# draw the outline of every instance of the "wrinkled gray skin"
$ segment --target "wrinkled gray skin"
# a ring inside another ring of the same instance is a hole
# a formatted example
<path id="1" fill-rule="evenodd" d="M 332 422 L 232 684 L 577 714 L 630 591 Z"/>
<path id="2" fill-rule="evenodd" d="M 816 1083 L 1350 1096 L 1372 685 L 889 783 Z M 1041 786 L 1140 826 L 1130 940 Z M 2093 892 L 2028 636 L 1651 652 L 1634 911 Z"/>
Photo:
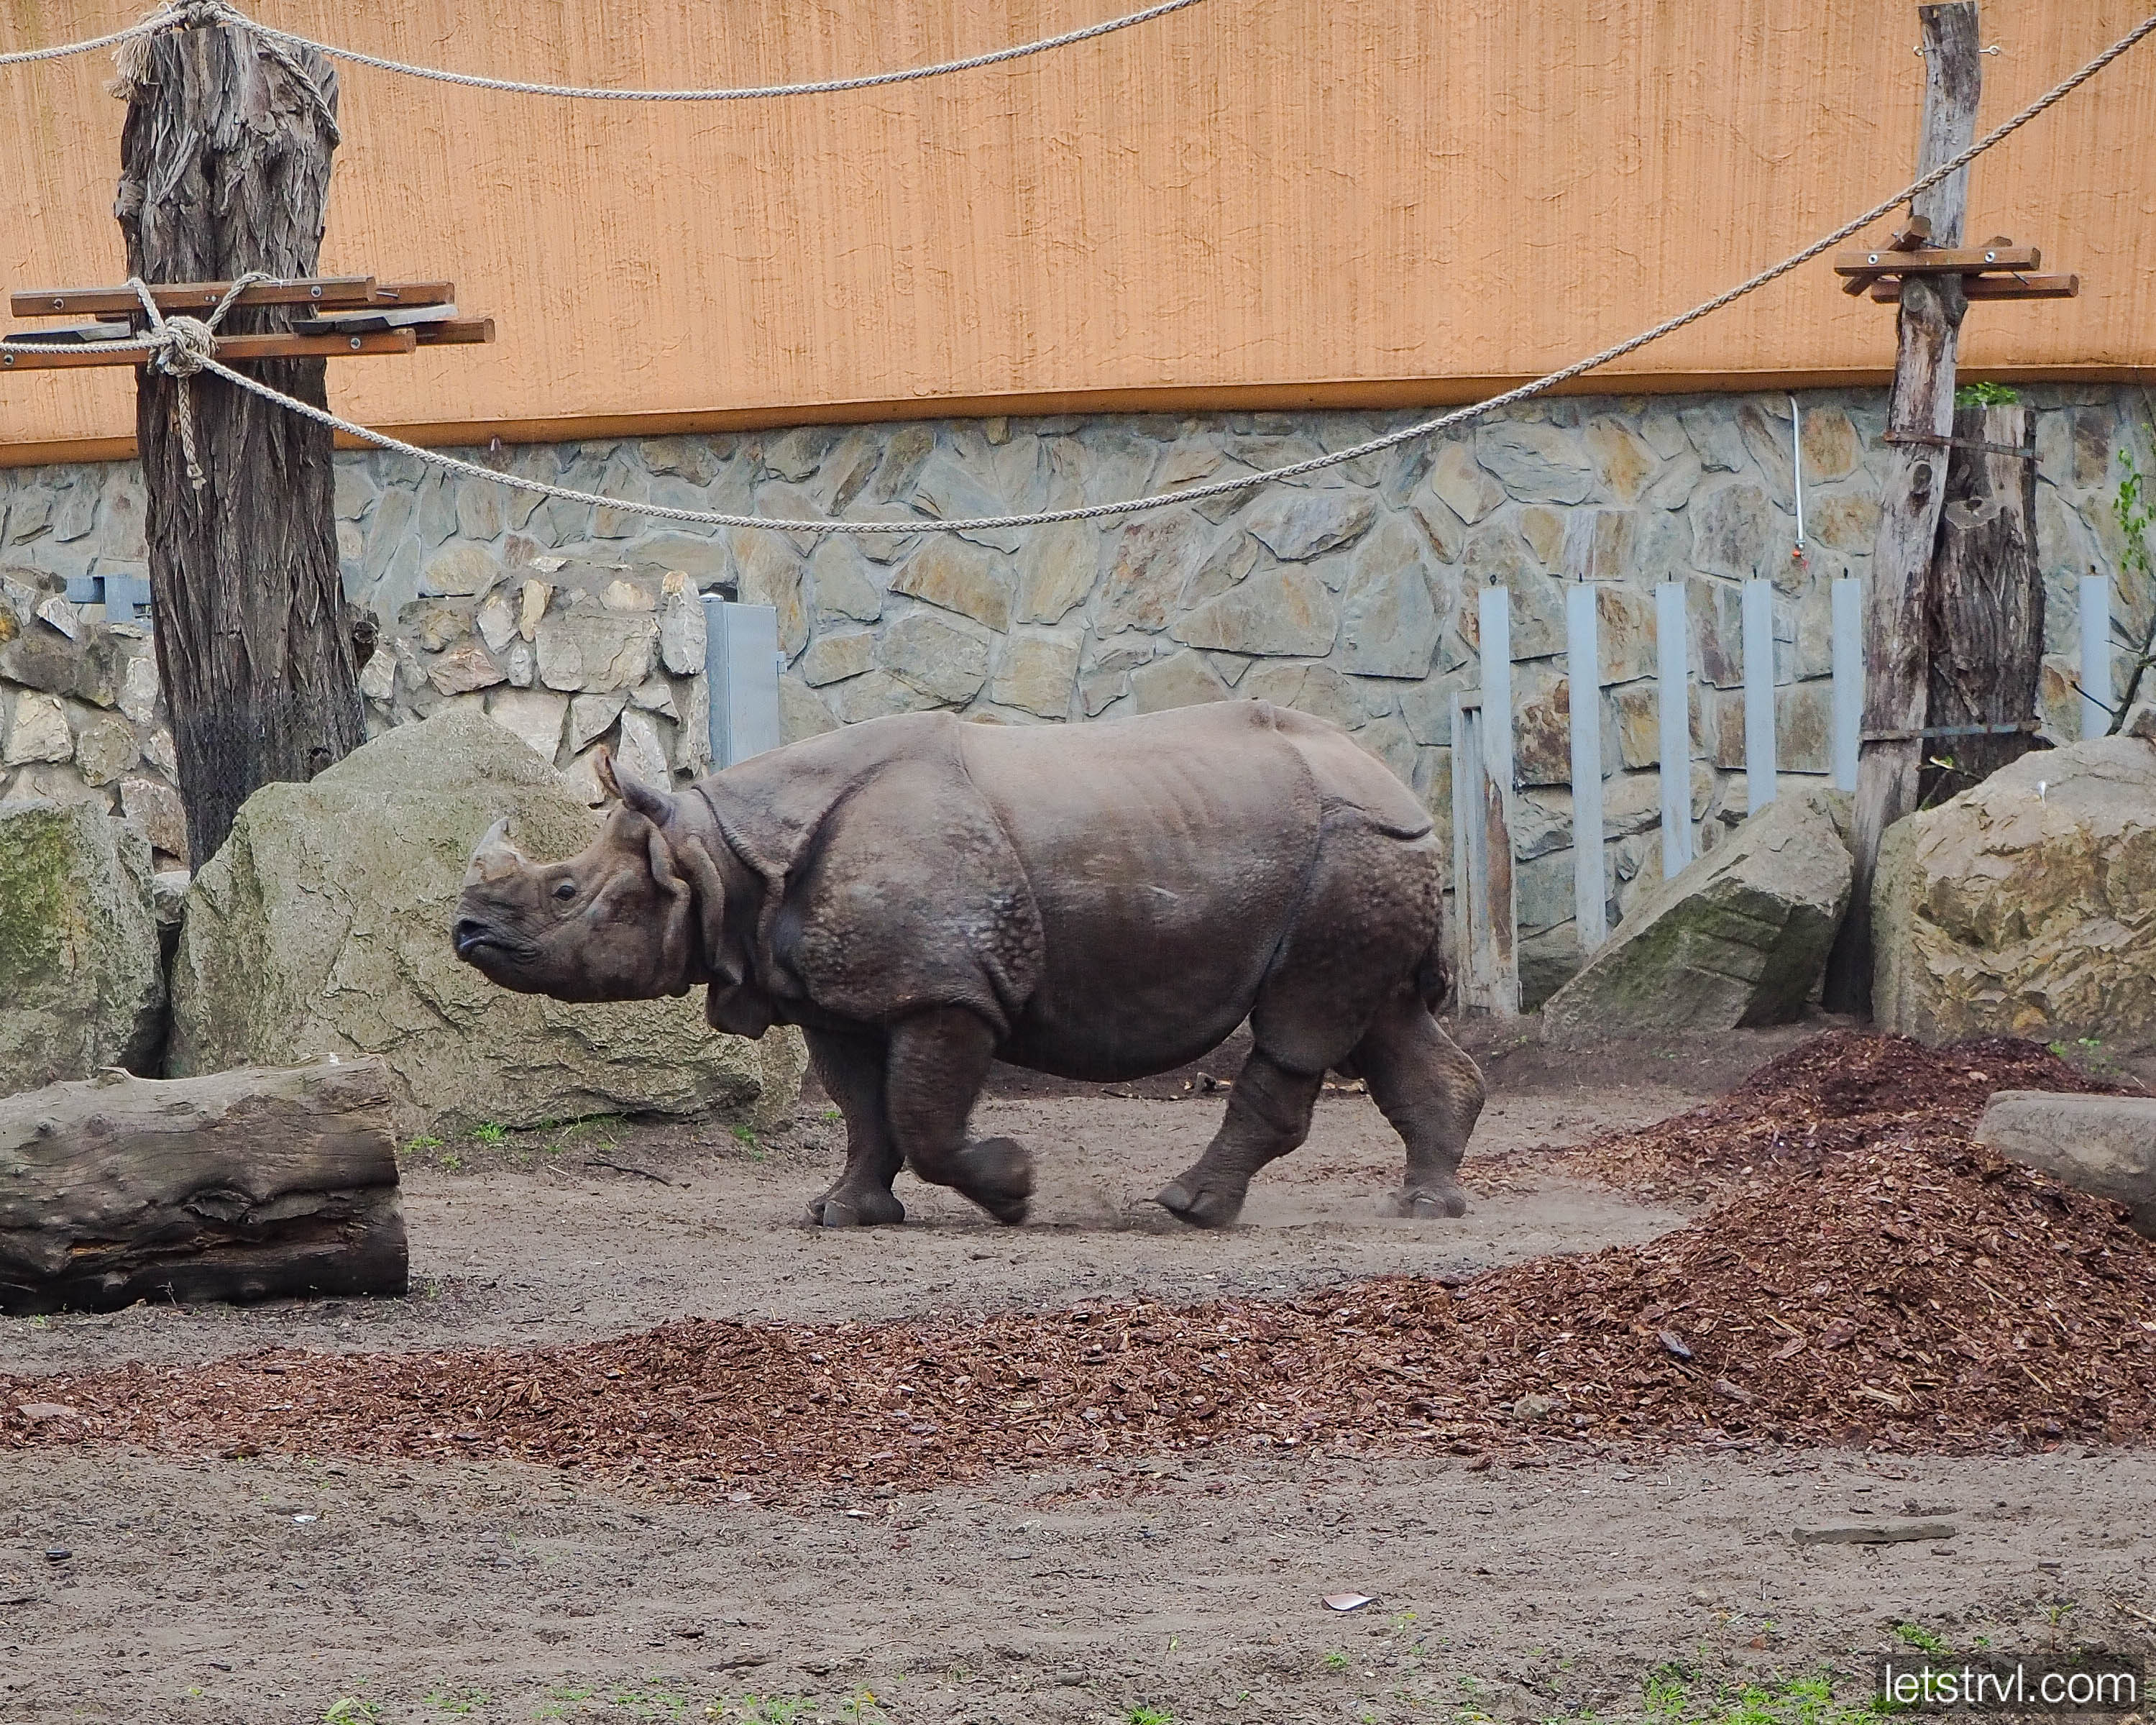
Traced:
<path id="1" fill-rule="evenodd" d="M 1301 1143 L 1326 1071 L 1359 1076 L 1407 1147 L 1398 1214 L 1464 1214 L 1455 1172 L 1485 1094 L 1478 1070 L 1432 1016 L 1442 993 L 1440 856 L 1426 814 L 1390 773 L 1329 723 L 1258 702 L 1226 702 L 1126 720 L 1049 727 L 988 726 L 935 713 L 875 719 L 757 757 L 672 794 L 601 769 L 621 803 L 592 847 L 562 863 L 529 862 L 492 830 L 473 856 L 452 931 L 458 953 L 503 987 L 575 1001 L 660 997 L 705 983 L 711 1024 L 751 1037 L 782 1021 L 803 1026 L 819 1076 L 846 1121 L 845 1171 L 810 1210 L 827 1227 L 902 1221 L 892 1182 L 901 1167 L 959 1191 L 1005 1223 L 1024 1219 L 1034 1183 L 1030 1154 L 1012 1139 L 968 1140 L 968 1118 L 993 1060 L 1088 1081 L 1123 1081 L 1170 1070 L 1212 1050 L 1247 1018 L 1255 1042 L 1209 1147 L 1158 1200 L 1196 1224 L 1232 1223 L 1256 1169 Z"/>

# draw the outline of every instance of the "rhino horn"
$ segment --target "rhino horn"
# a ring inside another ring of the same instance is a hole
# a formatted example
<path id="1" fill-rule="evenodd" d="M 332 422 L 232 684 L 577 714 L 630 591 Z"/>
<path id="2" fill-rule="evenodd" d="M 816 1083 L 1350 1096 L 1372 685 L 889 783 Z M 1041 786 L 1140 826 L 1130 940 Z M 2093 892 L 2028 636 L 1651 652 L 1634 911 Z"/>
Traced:
<path id="1" fill-rule="evenodd" d="M 670 793 L 649 787 L 620 768 L 609 750 L 603 747 L 597 751 L 596 772 L 603 788 L 632 809 L 662 828 L 667 824 L 674 812 L 674 800 Z"/>
<path id="2" fill-rule="evenodd" d="M 484 877 L 495 876 L 523 865 L 526 860 L 506 839 L 510 819 L 506 815 L 497 819 L 487 830 L 473 853 L 470 865 L 472 872 Z"/>

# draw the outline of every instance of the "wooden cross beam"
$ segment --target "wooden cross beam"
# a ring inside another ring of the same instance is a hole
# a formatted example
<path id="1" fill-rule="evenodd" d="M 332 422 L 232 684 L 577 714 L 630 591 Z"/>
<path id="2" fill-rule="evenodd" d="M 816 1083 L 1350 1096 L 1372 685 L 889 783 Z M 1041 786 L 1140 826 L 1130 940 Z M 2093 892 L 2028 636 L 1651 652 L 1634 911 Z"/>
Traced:
<path id="1" fill-rule="evenodd" d="M 2017 246 L 2009 239 L 1996 238 L 1979 247 L 1933 247 L 1929 244 L 1929 223 L 1913 222 L 1896 234 L 1886 247 L 1840 252 L 1832 264 L 1845 293 L 1853 296 L 1867 292 L 1876 303 L 1899 304 L 1904 281 L 1913 276 L 1958 276 L 1967 300 L 2072 298 L 2079 295 L 2078 275 L 2037 275 L 2042 254 L 2035 246 Z"/>
<path id="2" fill-rule="evenodd" d="M 288 333 L 217 335 L 215 357 L 228 363 L 281 357 L 337 357 L 408 353 L 419 346 L 485 344 L 495 338 L 491 318 L 459 318 L 450 282 L 380 283 L 372 276 L 311 279 L 251 284 L 234 296 L 234 306 L 279 305 L 310 310 Z M 0 372 L 144 364 L 144 351 L 129 344 L 147 327 L 147 318 L 136 290 L 126 286 L 26 290 L 9 295 L 14 317 L 89 319 L 18 334 L 13 341 L 34 344 L 0 351 Z M 231 288 L 228 282 L 153 285 L 150 292 L 161 314 L 191 316 L 215 308 Z"/>

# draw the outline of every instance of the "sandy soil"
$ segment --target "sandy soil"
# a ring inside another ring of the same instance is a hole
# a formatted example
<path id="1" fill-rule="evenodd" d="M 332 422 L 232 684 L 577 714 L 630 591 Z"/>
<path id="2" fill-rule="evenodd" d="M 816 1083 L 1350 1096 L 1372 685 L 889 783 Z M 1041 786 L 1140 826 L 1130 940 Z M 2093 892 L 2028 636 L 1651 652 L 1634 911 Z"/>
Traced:
<path id="1" fill-rule="evenodd" d="M 1754 1676 L 1840 1673 L 1847 1694 L 1902 1620 L 1950 1640 L 2039 1649 L 2063 1636 L 2148 1653 L 2156 1616 L 2156 1457 L 2067 1450 L 2025 1458 L 1918 1461 L 1840 1453 L 1691 1455 L 1648 1465 L 1610 1452 L 1544 1469 L 1220 1451 L 905 1496 L 877 1488 L 787 1510 L 737 1498 L 686 1506 L 600 1491 L 540 1469 L 51 1451 L 0 1457 L 0 1720 L 311 1722 L 685 1718 L 1129 1722 L 1140 1707 L 1177 1721 L 1522 1720 L 1638 1714 L 1646 1675 L 1676 1661 L 1697 1698 Z M 599 1128 L 423 1151 L 408 1178 L 416 1297 L 0 1321 L 0 1370 L 36 1373 L 141 1360 L 149 1369 L 275 1347 L 439 1351 L 611 1336 L 683 1314 L 794 1319 L 1051 1308 L 1082 1298 L 1277 1293 L 1383 1271 L 1445 1274 L 1654 1235 L 1681 1214 L 1543 1175 L 1534 1147 L 1666 1117 L 1787 1045 L 1785 1035 L 1554 1064 L 1525 1043 L 1483 1047 L 1496 1092 L 1470 1167 L 1476 1210 L 1460 1223 L 1381 1221 L 1374 1201 L 1398 1173 L 1399 1145 L 1361 1096 L 1328 1096 L 1310 1145 L 1260 1178 L 1243 1228 L 1193 1235 L 1142 1201 L 1211 1134 L 1222 1101 L 1188 1075 L 1119 1095 L 1012 1080 L 983 1106 L 977 1129 L 1028 1137 L 1045 1173 L 1038 1222 L 1004 1230 L 942 1193 L 902 1185 L 917 1226 L 833 1235 L 796 1225 L 835 1157 L 836 1131 L 812 1098 L 793 1127 L 752 1147 L 715 1129 Z M 1795 1549 L 1789 1530 L 1878 1504 L 1941 1514 L 1959 1531 L 1938 1543 Z M 1321 1596 L 1347 1589 L 1376 1603 L 1337 1615 Z"/>

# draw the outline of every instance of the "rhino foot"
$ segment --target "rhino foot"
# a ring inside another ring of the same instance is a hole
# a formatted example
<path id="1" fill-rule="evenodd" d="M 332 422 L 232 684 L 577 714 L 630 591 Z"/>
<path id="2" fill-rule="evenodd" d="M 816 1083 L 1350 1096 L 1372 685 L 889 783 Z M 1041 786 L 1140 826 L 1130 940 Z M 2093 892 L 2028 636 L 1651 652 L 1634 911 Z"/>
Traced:
<path id="1" fill-rule="evenodd" d="M 1381 1214 L 1394 1217 L 1414 1219 L 1457 1218 L 1466 1215 L 1468 1207 L 1465 1194 L 1456 1184 L 1449 1182 L 1408 1187 L 1382 1201 Z"/>
<path id="2" fill-rule="evenodd" d="M 808 1225 L 836 1228 L 896 1224 L 904 1221 L 906 1214 L 902 1203 L 886 1190 L 849 1190 L 835 1188 L 814 1200 L 808 1207 Z"/>
<path id="3" fill-rule="evenodd" d="M 1034 1183 L 1031 1153 L 1014 1140 L 1000 1137 L 970 1145 L 957 1157 L 953 1186 L 1001 1223 L 1015 1225 L 1026 1220 Z"/>
<path id="4" fill-rule="evenodd" d="M 1173 1181 L 1157 1195 L 1155 1202 L 1183 1221 L 1200 1227 L 1225 1227 L 1235 1223 L 1242 1207 L 1243 1197 L 1209 1187 L 1196 1187 L 1188 1174 Z"/>

